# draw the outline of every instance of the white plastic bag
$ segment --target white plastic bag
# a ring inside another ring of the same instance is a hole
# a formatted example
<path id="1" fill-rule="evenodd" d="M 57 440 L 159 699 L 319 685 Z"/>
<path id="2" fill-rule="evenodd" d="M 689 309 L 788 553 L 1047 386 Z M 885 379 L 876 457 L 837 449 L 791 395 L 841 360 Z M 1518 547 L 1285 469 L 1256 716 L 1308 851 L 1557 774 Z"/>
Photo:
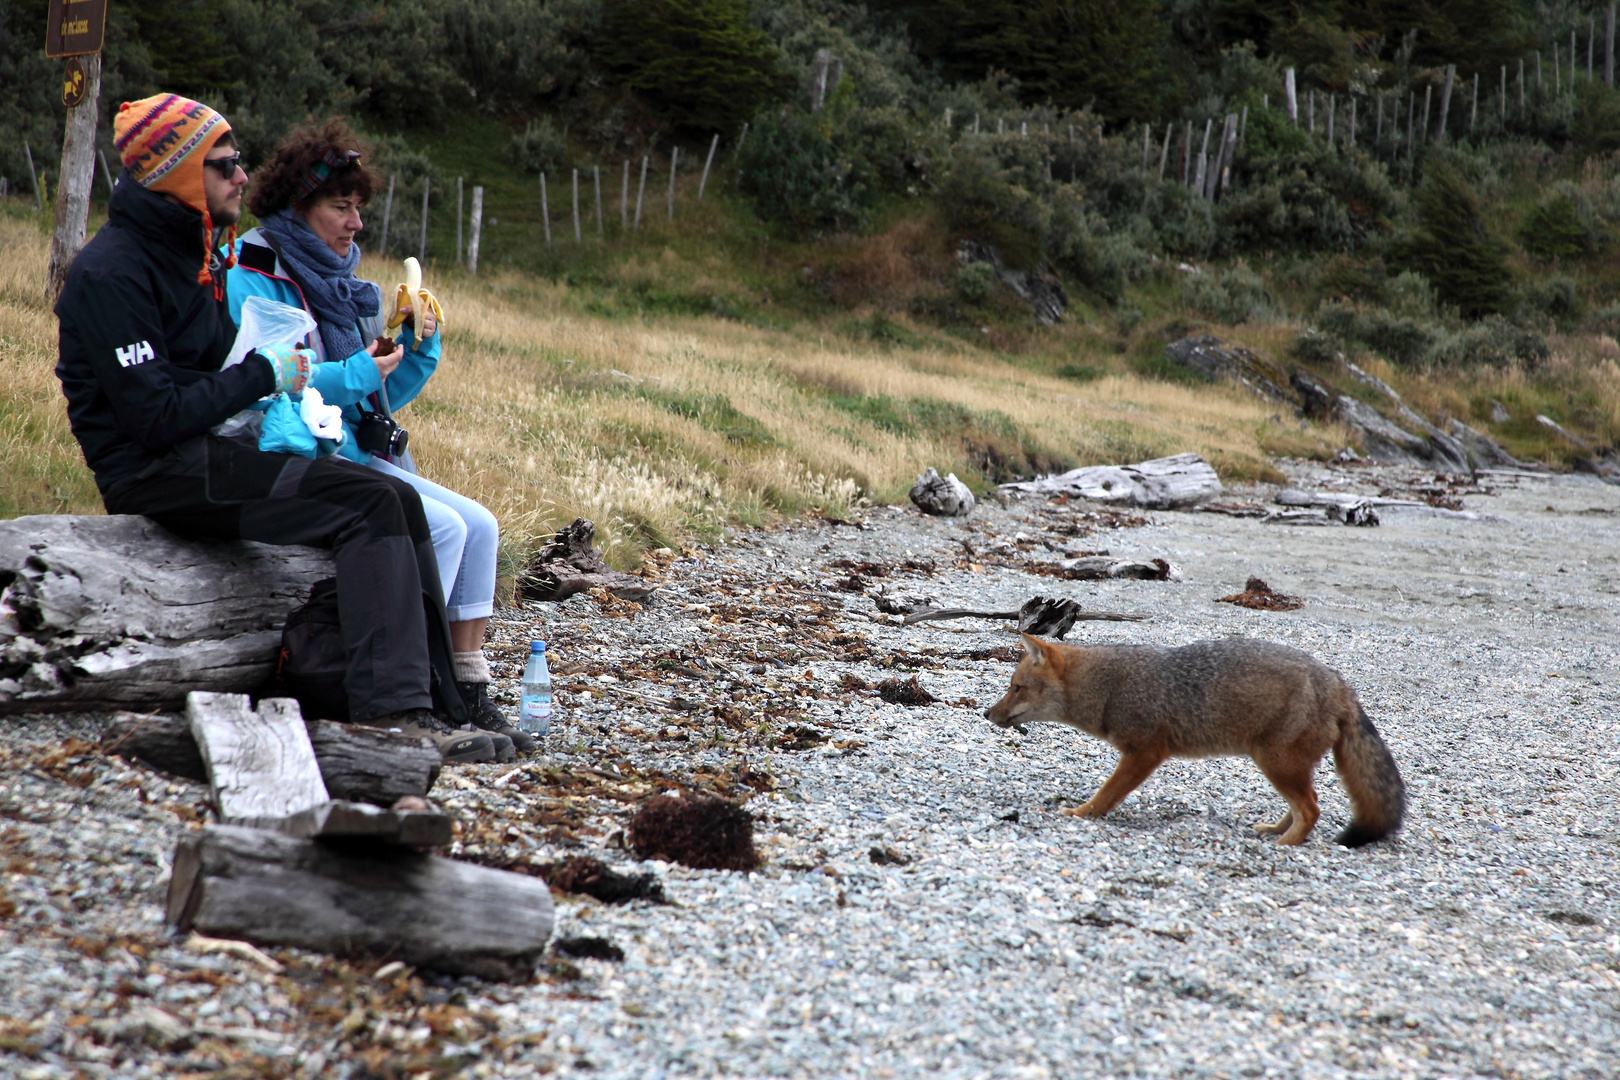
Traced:
<path id="1" fill-rule="evenodd" d="M 316 321 L 304 310 L 260 296 L 249 296 L 242 304 L 239 331 L 221 368 L 227 368 L 240 363 L 248 353 L 263 346 L 280 345 L 293 345 L 306 339 L 317 327 Z"/>

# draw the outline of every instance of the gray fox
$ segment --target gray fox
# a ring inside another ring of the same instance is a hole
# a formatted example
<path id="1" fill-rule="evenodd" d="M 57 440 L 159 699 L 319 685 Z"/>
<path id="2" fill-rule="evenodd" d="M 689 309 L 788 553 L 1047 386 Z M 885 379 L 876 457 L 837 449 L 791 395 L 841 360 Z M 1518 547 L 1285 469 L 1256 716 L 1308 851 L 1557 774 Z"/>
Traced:
<path id="1" fill-rule="evenodd" d="M 1061 722 L 1107 741 L 1122 753 L 1116 769 L 1100 789 L 1082 805 L 1062 812 L 1077 816 L 1105 816 L 1168 758 L 1248 754 L 1290 807 L 1280 820 L 1256 828 L 1291 846 L 1303 842 L 1320 817 L 1312 779 L 1315 766 L 1330 747 L 1353 809 L 1352 821 L 1336 839 L 1346 847 L 1360 847 L 1397 830 L 1404 815 L 1405 787 L 1392 756 L 1349 685 L 1338 674 L 1301 650 L 1241 636 L 1180 647 L 1061 645 L 1024 635 L 1025 652 L 1006 695 L 986 712 L 987 719 L 1003 728 L 1034 722 Z"/>

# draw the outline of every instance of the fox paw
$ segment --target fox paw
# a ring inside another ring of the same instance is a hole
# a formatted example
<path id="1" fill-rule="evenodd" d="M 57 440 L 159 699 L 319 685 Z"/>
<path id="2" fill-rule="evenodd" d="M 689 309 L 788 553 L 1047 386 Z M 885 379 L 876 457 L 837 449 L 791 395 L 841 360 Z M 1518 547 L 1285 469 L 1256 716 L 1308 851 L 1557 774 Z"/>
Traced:
<path id="1" fill-rule="evenodd" d="M 1066 816 L 1083 817 L 1098 817 L 1102 815 L 1095 812 L 1092 803 L 1088 801 L 1076 807 L 1066 808 L 1062 809 L 1058 812 Z"/>

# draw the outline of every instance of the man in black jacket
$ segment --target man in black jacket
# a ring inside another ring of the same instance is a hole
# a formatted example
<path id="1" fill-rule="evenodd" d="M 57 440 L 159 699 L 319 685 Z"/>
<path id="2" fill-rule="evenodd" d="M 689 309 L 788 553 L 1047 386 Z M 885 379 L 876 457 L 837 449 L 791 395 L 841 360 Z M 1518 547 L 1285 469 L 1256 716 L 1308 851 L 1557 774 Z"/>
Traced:
<path id="1" fill-rule="evenodd" d="M 335 556 L 338 605 L 348 664 L 344 682 L 352 720 L 430 737 L 449 761 L 490 761 L 497 749 L 489 734 L 454 730 L 467 711 L 454 690 L 444 606 L 429 530 L 418 495 L 409 486 L 336 456 L 315 459 L 259 451 L 255 436 L 216 436 L 211 429 L 265 396 L 304 388 L 313 358 L 306 349 L 268 345 L 225 369 L 220 368 L 237 332 L 227 313 L 215 228 L 235 227 L 246 181 L 228 124 L 212 109 L 174 94 L 123 104 L 115 120 L 115 144 L 125 165 L 111 199 L 108 221 L 74 261 L 55 309 L 60 325 L 58 375 L 68 402 L 69 419 L 109 513 L 143 514 L 181 535 L 331 547 Z"/>

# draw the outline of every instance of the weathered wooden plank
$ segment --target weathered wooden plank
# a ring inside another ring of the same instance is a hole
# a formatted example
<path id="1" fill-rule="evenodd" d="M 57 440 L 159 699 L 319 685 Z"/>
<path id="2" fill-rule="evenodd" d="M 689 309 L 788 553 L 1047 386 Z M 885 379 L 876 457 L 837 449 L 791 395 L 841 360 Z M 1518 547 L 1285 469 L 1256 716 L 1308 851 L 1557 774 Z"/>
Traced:
<path id="1" fill-rule="evenodd" d="M 549 887 L 538 879 L 396 848 L 359 851 L 259 830 L 214 825 L 183 837 L 176 850 L 166 916 L 173 930 L 251 941 L 261 945 L 302 947 L 340 956 L 387 955 L 409 964 L 450 973 L 520 981 L 528 979 L 551 934 L 554 916 Z"/>
<path id="2" fill-rule="evenodd" d="M 290 611 L 305 600 L 314 581 L 333 574 L 330 553 L 318 549 L 239 542 L 193 542 L 178 538 L 144 517 L 41 515 L 0 522 L 0 712 L 180 706 L 189 691 L 243 692 L 257 688 L 271 675 L 281 629 Z"/>
<path id="3" fill-rule="evenodd" d="M 266 828 L 280 828 L 283 820 L 330 802 L 297 702 L 290 699 L 265 699 L 256 713 L 245 695 L 192 692 L 187 699 L 187 716 L 207 769 L 215 810 L 224 823 Z"/>

